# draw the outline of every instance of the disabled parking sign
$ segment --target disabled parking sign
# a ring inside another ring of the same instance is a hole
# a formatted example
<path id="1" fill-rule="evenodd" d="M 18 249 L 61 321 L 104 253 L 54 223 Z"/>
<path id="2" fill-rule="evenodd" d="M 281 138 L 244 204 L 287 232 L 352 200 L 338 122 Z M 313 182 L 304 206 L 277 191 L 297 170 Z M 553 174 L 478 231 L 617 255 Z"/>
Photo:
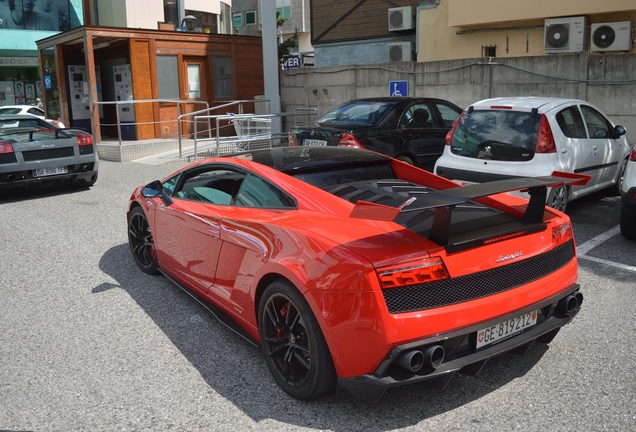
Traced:
<path id="1" fill-rule="evenodd" d="M 404 80 L 400 80 L 398 81 L 390 81 L 389 86 L 389 94 L 391 97 L 404 96 L 408 96 L 408 81 Z"/>

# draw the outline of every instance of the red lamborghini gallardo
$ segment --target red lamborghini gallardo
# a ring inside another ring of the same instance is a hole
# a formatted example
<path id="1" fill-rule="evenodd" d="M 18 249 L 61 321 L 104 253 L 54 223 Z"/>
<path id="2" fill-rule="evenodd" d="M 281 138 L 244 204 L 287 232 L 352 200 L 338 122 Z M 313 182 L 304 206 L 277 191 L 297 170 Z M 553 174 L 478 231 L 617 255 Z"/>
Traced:
<path id="1" fill-rule="evenodd" d="M 291 396 L 304 400 L 333 391 L 364 401 L 377 401 L 389 387 L 422 382 L 438 387 L 446 385 L 457 372 L 477 374 L 490 357 L 506 352 L 525 353 L 535 342 L 548 343 L 579 311 L 583 297 L 577 284 L 577 259 L 571 224 L 567 215 L 545 206 L 546 187 L 586 184 L 587 176 L 555 172 L 549 177 L 525 178 L 462 186 L 415 167 L 374 152 L 338 147 L 281 147 L 204 160 L 193 164 L 164 179 L 137 188 L 132 195 L 127 216 L 131 252 L 140 269 L 149 274 L 161 272 L 208 307 L 218 317 L 261 348 L 274 379 Z M 530 200 L 503 193 L 517 190 L 528 191 Z"/>

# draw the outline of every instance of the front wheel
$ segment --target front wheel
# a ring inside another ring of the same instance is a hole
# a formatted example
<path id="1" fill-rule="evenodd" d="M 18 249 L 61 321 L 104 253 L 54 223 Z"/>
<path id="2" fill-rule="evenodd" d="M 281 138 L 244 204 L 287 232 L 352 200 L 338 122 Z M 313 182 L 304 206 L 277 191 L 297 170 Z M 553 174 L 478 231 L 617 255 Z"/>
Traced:
<path id="1" fill-rule="evenodd" d="M 148 274 L 158 274 L 158 265 L 155 247 L 151 228 L 143 209 L 139 207 L 136 207 L 131 210 L 128 223 L 128 235 L 130 248 L 136 263 L 142 271 Z"/>
<path id="2" fill-rule="evenodd" d="M 398 156 L 396 159 L 406 163 L 410 165 L 414 165 L 414 163 L 412 159 L 410 157 L 406 156 Z"/>
<path id="3" fill-rule="evenodd" d="M 551 189 L 548 197 L 547 204 L 548 206 L 553 208 L 562 212 L 566 211 L 569 194 L 566 186 L 562 185 Z"/>
<path id="4" fill-rule="evenodd" d="M 278 280 L 269 285 L 265 290 L 259 304 L 258 319 L 261 346 L 271 373 L 279 386 L 287 393 L 297 399 L 311 399 L 335 390 L 336 374 L 328 347 L 317 321 L 304 297 L 286 280 Z"/>

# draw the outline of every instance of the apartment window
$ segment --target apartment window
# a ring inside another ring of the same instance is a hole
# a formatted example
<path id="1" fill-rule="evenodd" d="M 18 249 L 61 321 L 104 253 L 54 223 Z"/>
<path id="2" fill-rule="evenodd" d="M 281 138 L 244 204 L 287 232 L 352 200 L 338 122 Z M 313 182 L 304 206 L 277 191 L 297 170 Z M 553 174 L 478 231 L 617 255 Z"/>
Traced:
<path id="1" fill-rule="evenodd" d="M 178 68 L 178 56 L 158 55 L 156 57 L 159 98 L 164 99 L 180 99 Z"/>
<path id="2" fill-rule="evenodd" d="M 276 4 L 277 10 L 279 13 L 280 18 L 284 18 L 289 19 L 291 18 L 291 0 L 276 0 Z"/>
<path id="3" fill-rule="evenodd" d="M 245 14 L 245 25 L 253 25 L 257 23 L 256 20 L 256 11 L 246 11 Z"/>
<path id="4" fill-rule="evenodd" d="M 224 56 L 215 56 L 213 59 L 213 67 L 214 89 L 215 98 L 233 98 L 233 87 L 232 64 L 232 58 Z"/>
<path id="5" fill-rule="evenodd" d="M 496 45 L 488 45 L 486 46 L 482 46 L 482 57 L 496 57 Z"/>
<path id="6" fill-rule="evenodd" d="M 232 16 L 232 22 L 234 27 L 239 27 L 243 25 L 242 13 L 234 13 Z"/>

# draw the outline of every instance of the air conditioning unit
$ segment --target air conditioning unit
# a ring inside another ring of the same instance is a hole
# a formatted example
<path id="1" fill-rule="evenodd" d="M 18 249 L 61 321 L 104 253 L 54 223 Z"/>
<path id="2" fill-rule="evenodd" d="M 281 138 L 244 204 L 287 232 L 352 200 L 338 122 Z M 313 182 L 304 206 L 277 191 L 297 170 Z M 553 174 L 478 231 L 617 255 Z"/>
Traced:
<path id="1" fill-rule="evenodd" d="M 544 27 L 544 53 L 564 53 L 584 51 L 586 49 L 587 33 L 587 21 L 585 16 L 578 16 L 576 17 L 555 18 L 545 19 Z"/>
<path id="2" fill-rule="evenodd" d="M 629 51 L 632 47 L 631 34 L 632 36 L 632 25 L 631 21 L 596 23 L 591 25 L 591 51 Z"/>
<path id="3" fill-rule="evenodd" d="M 406 6 L 393 8 L 388 9 L 388 22 L 389 32 L 398 31 L 409 30 L 413 29 L 413 17 L 412 6 Z"/>
<path id="4" fill-rule="evenodd" d="M 412 55 L 411 42 L 396 42 L 388 44 L 388 52 L 389 62 L 393 62 L 412 61 Z"/>

